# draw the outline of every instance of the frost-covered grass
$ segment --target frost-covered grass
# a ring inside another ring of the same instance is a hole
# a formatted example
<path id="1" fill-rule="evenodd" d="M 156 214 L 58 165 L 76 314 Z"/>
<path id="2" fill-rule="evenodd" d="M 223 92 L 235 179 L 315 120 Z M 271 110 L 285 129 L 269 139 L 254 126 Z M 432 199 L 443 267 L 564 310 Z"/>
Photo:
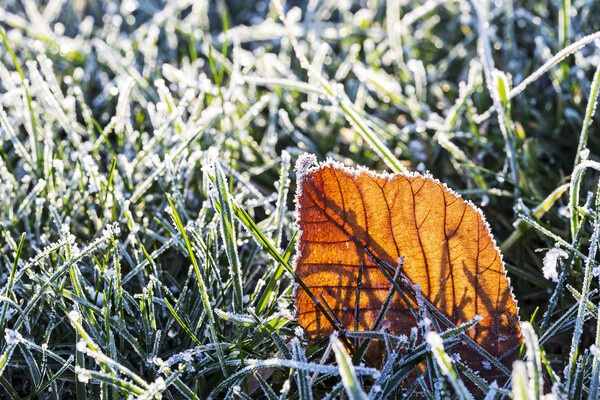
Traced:
<path id="1" fill-rule="evenodd" d="M 600 339 L 597 249 L 600 226 L 598 184 L 600 140 L 596 107 L 600 68 L 600 10 L 597 2 L 464 2 L 380 0 L 310 2 L 301 9 L 274 1 L 142 1 L 4 0 L 0 16 L 0 398 L 257 398 L 390 398 L 423 391 L 428 396 L 470 397 L 438 335 L 428 336 L 433 355 L 422 342 L 380 370 L 352 364 L 337 338 L 315 345 L 301 341 L 293 319 L 291 262 L 296 234 L 293 222 L 294 162 L 303 151 L 381 170 L 426 170 L 484 209 L 502 251 L 520 308 L 524 338 L 523 361 L 514 365 L 512 386 L 490 391 L 490 397 L 538 398 L 549 391 L 562 398 L 598 398 L 600 378 Z M 415 355 L 429 359 L 430 373 L 402 384 Z"/>

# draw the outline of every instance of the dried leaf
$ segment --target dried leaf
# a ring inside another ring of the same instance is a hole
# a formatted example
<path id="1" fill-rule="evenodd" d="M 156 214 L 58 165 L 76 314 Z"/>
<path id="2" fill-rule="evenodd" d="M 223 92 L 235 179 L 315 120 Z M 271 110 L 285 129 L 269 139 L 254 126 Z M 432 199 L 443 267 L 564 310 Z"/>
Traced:
<path id="1" fill-rule="evenodd" d="M 468 366 L 489 380 L 506 381 L 507 376 L 472 347 L 479 345 L 509 369 L 516 358 L 521 339 L 518 311 L 500 254 L 481 212 L 437 180 L 417 174 L 376 174 L 365 169 L 354 170 L 330 161 L 310 170 L 306 157 L 299 160 L 297 201 L 298 225 L 300 235 L 295 263 L 296 273 L 324 308 L 319 309 L 303 288 L 296 291 L 297 319 L 311 340 L 321 339 L 334 331 L 332 324 L 323 314 L 323 309 L 345 329 L 352 331 L 372 330 L 392 285 L 381 270 L 386 270 L 391 277 L 401 265 L 399 285 L 408 301 L 395 294 L 383 321 L 383 326 L 396 335 L 409 334 L 412 327 L 417 326 L 417 318 L 410 307 L 418 308 L 416 294 L 419 290 L 428 305 L 444 317 L 435 319 L 440 330 L 459 325 L 481 315 L 481 321 L 466 333 L 477 345 L 464 340 L 448 350 L 459 355 Z"/>

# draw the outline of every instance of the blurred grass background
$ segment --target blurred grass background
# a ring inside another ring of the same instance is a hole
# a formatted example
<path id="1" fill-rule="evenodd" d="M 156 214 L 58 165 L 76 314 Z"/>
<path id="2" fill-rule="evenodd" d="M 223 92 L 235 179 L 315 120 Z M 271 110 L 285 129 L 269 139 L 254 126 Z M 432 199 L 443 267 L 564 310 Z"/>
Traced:
<path id="1" fill-rule="evenodd" d="M 596 42 L 585 37 L 600 31 L 600 4 L 593 1 L 555 2 L 477 2 L 384 0 L 284 2 L 287 26 L 282 25 L 277 4 L 264 1 L 3 0 L 0 15 L 3 42 L 0 60 L 0 398 L 88 398 L 153 397 L 159 393 L 166 398 L 256 398 L 346 396 L 338 376 L 325 368 L 314 386 L 302 386 L 322 349 L 297 344 L 291 299 L 293 280 L 281 267 L 293 256 L 294 162 L 303 151 L 378 170 L 404 169 L 428 172 L 482 208 L 501 247 L 523 320 L 531 320 L 541 341 L 548 387 L 571 398 L 590 396 L 598 362 L 591 345 L 599 343 L 595 324 L 598 284 L 594 277 L 597 174 L 584 169 L 580 186 L 573 186 L 570 175 L 582 159 L 593 170 L 600 154 L 595 79 L 600 58 Z M 558 262 L 559 283 L 543 277 L 544 255 L 558 242 L 565 254 Z M 357 370 L 366 388 L 373 384 L 373 371 Z M 395 385 L 387 394 L 402 397 L 406 391 Z M 566 47 L 566 58 L 551 59 Z M 523 91 L 509 92 L 525 81 Z M 548 62 L 549 70 L 533 75 Z"/>

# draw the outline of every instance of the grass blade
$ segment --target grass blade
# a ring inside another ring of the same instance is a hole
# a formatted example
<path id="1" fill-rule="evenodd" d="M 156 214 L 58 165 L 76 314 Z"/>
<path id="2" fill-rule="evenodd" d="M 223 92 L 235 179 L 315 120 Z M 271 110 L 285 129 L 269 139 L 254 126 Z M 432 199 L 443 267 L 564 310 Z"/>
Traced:
<path id="1" fill-rule="evenodd" d="M 234 221 L 234 216 L 231 197 L 227 186 L 227 182 L 222 169 L 218 163 L 216 163 L 215 172 L 215 184 L 218 197 L 214 200 L 219 203 L 218 209 L 220 213 L 220 228 L 225 247 L 225 252 L 229 262 L 229 266 L 230 276 L 233 283 L 233 311 L 239 313 L 243 313 L 243 296 L 242 273 L 239 258 L 237 251 L 237 245 Z"/>
<path id="2" fill-rule="evenodd" d="M 347 395 L 350 400 L 367 400 L 368 396 L 364 391 L 361 386 L 350 358 L 347 353 L 345 348 L 341 341 L 333 334 L 331 341 L 332 347 L 334 351 L 339 370 L 340 375 Z"/>
<path id="3" fill-rule="evenodd" d="M 211 339 L 214 344 L 218 344 L 219 342 L 214 315 L 210 299 L 207 290 L 206 285 L 198 264 L 189 238 L 173 202 L 168 194 L 167 197 L 170 207 L 171 215 L 179 232 L 184 240 L 189 256 L 193 266 L 201 296 L 209 322 L 209 330 Z M 221 347 L 217 345 L 217 356 L 219 360 L 220 367 L 224 375 L 228 376 L 224 358 Z"/>
<path id="4" fill-rule="evenodd" d="M 466 388 L 455 369 L 451 357 L 445 352 L 442 339 L 436 332 L 431 331 L 426 334 L 426 340 L 430 347 L 435 360 L 442 373 L 451 384 L 460 399 L 473 399 L 472 395 Z"/>

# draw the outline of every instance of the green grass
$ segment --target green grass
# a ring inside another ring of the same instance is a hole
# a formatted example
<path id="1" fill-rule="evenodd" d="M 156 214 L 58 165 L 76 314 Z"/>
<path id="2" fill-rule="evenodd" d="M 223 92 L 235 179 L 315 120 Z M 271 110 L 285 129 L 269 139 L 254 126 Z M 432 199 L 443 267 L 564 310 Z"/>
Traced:
<path id="1" fill-rule="evenodd" d="M 294 226 L 295 160 L 305 152 L 383 171 L 427 171 L 482 208 L 503 253 L 524 323 L 524 358 L 514 366 L 512 386 L 490 389 L 490 398 L 536 399 L 549 392 L 572 399 L 598 397 L 600 381 L 600 343 L 598 266 L 600 139 L 596 103 L 600 79 L 600 10 L 595 1 L 499 3 L 381 0 L 311 2 L 300 9 L 274 1 L 61 1 L 5 0 L 0 11 L 0 384 L 0 399 L 119 398 L 400 398 L 421 392 L 430 397 L 470 398 L 470 384 L 443 348 L 458 333 L 446 333 L 410 343 L 406 354 L 394 354 L 381 370 L 352 364 L 337 336 L 321 344 L 305 344 L 294 321 L 292 260 L 297 233 Z M 407 385 L 400 384 L 423 358 L 431 368 Z M 544 277 L 543 268 L 556 269 L 556 282 Z"/>

